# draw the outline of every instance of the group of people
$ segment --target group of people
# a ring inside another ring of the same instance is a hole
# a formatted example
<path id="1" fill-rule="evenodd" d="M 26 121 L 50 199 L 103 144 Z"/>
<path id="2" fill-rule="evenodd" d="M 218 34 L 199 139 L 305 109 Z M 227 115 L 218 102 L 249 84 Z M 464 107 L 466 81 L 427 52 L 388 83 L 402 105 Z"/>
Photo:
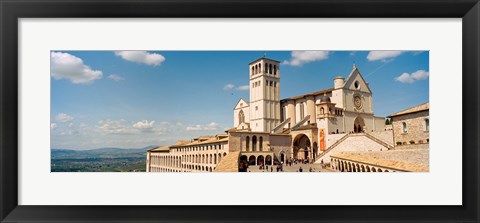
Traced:
<path id="1" fill-rule="evenodd" d="M 306 159 L 295 159 L 297 158 L 292 159 L 288 159 L 287 158 L 286 165 L 291 166 L 292 166 L 292 164 L 296 165 L 297 164 L 309 164 L 310 162 L 310 160 L 308 156 Z"/>

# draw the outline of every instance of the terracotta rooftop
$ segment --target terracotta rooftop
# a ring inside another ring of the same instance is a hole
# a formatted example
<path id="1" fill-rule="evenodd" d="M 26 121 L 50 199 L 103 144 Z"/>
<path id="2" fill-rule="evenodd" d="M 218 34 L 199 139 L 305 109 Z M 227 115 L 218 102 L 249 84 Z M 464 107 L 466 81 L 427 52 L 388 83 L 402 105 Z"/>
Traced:
<path id="1" fill-rule="evenodd" d="M 335 88 L 330 88 L 328 89 L 327 89 L 319 91 L 309 93 L 302 95 L 292 97 L 283 99 L 280 101 L 293 100 L 299 99 L 309 96 L 313 96 L 324 95 L 326 93 L 331 93 L 334 89 Z"/>
<path id="2" fill-rule="evenodd" d="M 160 147 L 155 148 L 148 150 L 151 152 L 168 152 L 170 148 L 169 146 L 162 146 Z"/>
<path id="3" fill-rule="evenodd" d="M 429 149 L 407 149 L 405 150 L 395 150 L 375 152 L 343 152 L 332 155 L 331 157 L 336 158 L 342 159 L 378 166 L 404 171 L 411 172 L 429 172 Z"/>
<path id="4" fill-rule="evenodd" d="M 228 135 L 224 134 L 217 134 L 219 135 L 207 136 L 201 136 L 193 139 L 189 141 L 184 140 L 180 141 L 176 141 L 178 142 L 170 147 L 180 147 L 185 146 L 200 145 L 213 143 L 222 142 L 228 142 Z"/>
<path id="5" fill-rule="evenodd" d="M 390 115 L 386 117 L 391 117 L 403 115 L 417 112 L 429 110 L 429 102 L 427 102 L 420 105 L 415 106 L 401 111 Z"/>

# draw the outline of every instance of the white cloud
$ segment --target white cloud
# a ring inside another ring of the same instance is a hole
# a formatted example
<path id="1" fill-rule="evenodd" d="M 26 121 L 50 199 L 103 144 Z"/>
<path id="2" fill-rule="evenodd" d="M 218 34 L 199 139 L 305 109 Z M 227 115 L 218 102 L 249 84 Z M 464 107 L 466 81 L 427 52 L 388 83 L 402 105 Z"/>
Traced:
<path id="1" fill-rule="evenodd" d="M 186 127 L 186 130 L 189 131 L 199 131 L 203 129 L 202 125 L 193 125 L 195 126 L 190 126 Z"/>
<path id="2" fill-rule="evenodd" d="M 152 66 L 157 66 L 161 65 L 161 63 L 165 61 L 165 57 L 160 54 L 154 53 L 150 53 L 146 51 L 117 51 L 116 50 L 115 55 L 119 56 L 125 60 L 132 62 L 149 65 Z"/>
<path id="3" fill-rule="evenodd" d="M 149 131 L 153 129 L 154 127 L 154 125 L 155 121 L 142 120 L 138 122 L 134 124 L 133 123 L 133 128 L 138 129 L 144 131 Z"/>
<path id="4" fill-rule="evenodd" d="M 74 119 L 73 117 L 68 115 L 64 113 L 59 113 L 55 118 L 56 121 L 64 122 L 68 122 L 73 120 Z"/>
<path id="5" fill-rule="evenodd" d="M 288 60 L 284 61 L 284 64 L 294 66 L 301 66 L 304 64 L 316 61 L 328 59 L 329 53 L 329 51 L 292 51 L 290 60 Z"/>
<path id="6" fill-rule="evenodd" d="M 51 129 L 55 129 L 57 126 L 57 124 L 55 123 L 51 123 L 50 127 Z"/>
<path id="7" fill-rule="evenodd" d="M 229 90 L 234 88 L 235 86 L 235 85 L 228 83 L 230 84 L 226 84 L 223 89 L 225 90 Z"/>
<path id="8" fill-rule="evenodd" d="M 190 126 L 186 127 L 186 130 L 189 131 L 202 131 L 200 130 L 211 131 L 218 130 L 219 128 L 219 124 L 214 122 L 211 122 L 211 123 L 204 125 L 197 124 L 197 125 Z"/>
<path id="9" fill-rule="evenodd" d="M 122 77 L 114 74 L 110 75 L 107 77 L 107 78 L 114 81 L 121 81 L 126 79 Z"/>
<path id="10" fill-rule="evenodd" d="M 88 66 L 84 64 L 83 60 L 77 57 L 67 53 L 57 52 L 51 52 L 51 60 L 50 62 L 51 76 L 57 80 L 66 79 L 70 81 L 75 84 L 85 84 L 92 83 L 95 79 L 100 79 L 103 75 L 102 71 L 93 70 Z"/>
<path id="11" fill-rule="evenodd" d="M 368 55 L 367 54 L 367 59 L 370 61 L 375 61 L 379 60 L 383 62 L 388 62 L 392 60 L 394 58 L 405 52 L 403 51 L 370 51 Z"/>
<path id="12" fill-rule="evenodd" d="M 241 86 L 240 86 L 236 89 L 239 90 L 249 90 L 249 85 L 243 85 Z"/>
<path id="13" fill-rule="evenodd" d="M 97 122 L 97 126 L 96 126 L 98 131 L 103 134 L 131 134 L 133 133 L 132 129 L 127 128 L 124 124 L 124 120 L 113 120 L 108 119 L 104 120 L 101 120 Z"/>
<path id="14" fill-rule="evenodd" d="M 423 80 L 428 78 L 429 76 L 429 72 L 424 70 L 419 70 L 411 74 L 408 73 L 404 73 L 399 76 L 395 78 L 395 80 L 404 83 L 412 83 L 418 80 Z"/>

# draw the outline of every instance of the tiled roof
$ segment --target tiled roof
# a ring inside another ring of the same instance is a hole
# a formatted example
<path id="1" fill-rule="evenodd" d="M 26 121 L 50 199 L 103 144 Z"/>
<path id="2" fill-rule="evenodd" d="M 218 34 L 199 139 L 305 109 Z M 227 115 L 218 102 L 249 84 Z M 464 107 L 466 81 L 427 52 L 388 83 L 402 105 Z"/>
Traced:
<path id="1" fill-rule="evenodd" d="M 429 102 L 426 102 L 426 103 L 409 108 L 396 113 L 392 114 L 386 117 L 391 117 L 403 115 L 413 113 L 422 111 L 429 110 Z"/>
<path id="2" fill-rule="evenodd" d="M 189 141 L 185 141 L 185 140 L 177 142 L 176 144 L 171 146 L 172 147 L 180 147 L 185 146 L 200 145 L 213 143 L 224 142 L 228 142 L 228 135 L 224 134 L 218 134 L 220 135 L 206 136 L 202 136 L 192 139 L 194 140 Z"/>
<path id="3" fill-rule="evenodd" d="M 309 96 L 315 96 L 322 95 L 326 93 L 330 93 L 335 89 L 333 88 L 328 88 L 330 89 L 326 89 L 319 91 L 313 92 L 302 95 L 292 97 L 283 99 L 280 101 L 293 100 L 299 99 Z"/>
<path id="4" fill-rule="evenodd" d="M 151 152 L 168 152 L 170 147 L 168 146 L 162 146 L 160 147 L 155 148 L 148 150 Z"/>
<path id="5" fill-rule="evenodd" d="M 382 167 L 411 172 L 428 172 L 429 170 L 428 160 L 429 154 L 429 149 L 409 149 L 407 150 L 395 150 L 376 152 L 343 152 L 335 154 L 330 157 L 348 160 Z M 403 153 L 400 156 L 399 153 Z"/>

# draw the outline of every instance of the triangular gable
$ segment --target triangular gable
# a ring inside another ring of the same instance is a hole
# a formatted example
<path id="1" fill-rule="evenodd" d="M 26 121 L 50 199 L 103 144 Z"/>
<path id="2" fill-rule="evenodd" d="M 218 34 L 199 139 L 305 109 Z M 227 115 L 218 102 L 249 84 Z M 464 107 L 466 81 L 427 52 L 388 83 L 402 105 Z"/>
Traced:
<path id="1" fill-rule="evenodd" d="M 234 108 L 234 110 L 240 109 L 243 108 L 249 107 L 249 103 L 242 98 L 241 97 Z"/>
<path id="2" fill-rule="evenodd" d="M 354 64 L 354 67 L 347 79 L 343 87 L 344 88 L 352 90 L 357 90 L 354 85 L 355 81 L 359 81 L 360 90 L 359 91 L 365 92 L 372 93 L 367 83 L 361 74 L 356 66 Z"/>

